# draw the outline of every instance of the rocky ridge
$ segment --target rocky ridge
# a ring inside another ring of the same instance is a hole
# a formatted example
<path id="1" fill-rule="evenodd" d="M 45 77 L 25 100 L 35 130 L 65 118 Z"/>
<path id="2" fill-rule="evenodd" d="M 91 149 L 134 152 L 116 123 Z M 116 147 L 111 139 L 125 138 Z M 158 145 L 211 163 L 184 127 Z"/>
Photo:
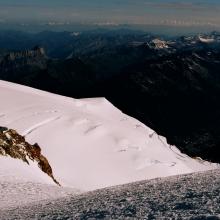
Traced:
<path id="1" fill-rule="evenodd" d="M 44 48 L 42 48 L 37 46 L 35 47 L 31 50 L 26 50 L 18 52 L 11 52 L 7 55 L 6 55 L 5 59 L 6 57 L 7 59 L 12 61 L 20 58 L 21 60 L 21 58 L 34 57 L 46 57 Z"/>
<path id="2" fill-rule="evenodd" d="M 20 135 L 14 130 L 3 127 L 0 127 L 0 156 L 8 156 L 12 158 L 21 160 L 29 165 L 30 161 L 37 162 L 38 165 L 41 170 L 49 176 L 51 177 L 54 182 L 58 185 L 60 185 L 58 181 L 54 177 L 52 169 L 46 157 L 41 154 L 41 150 L 40 146 L 36 143 L 32 145 L 27 142 L 26 142 L 24 137 Z"/>

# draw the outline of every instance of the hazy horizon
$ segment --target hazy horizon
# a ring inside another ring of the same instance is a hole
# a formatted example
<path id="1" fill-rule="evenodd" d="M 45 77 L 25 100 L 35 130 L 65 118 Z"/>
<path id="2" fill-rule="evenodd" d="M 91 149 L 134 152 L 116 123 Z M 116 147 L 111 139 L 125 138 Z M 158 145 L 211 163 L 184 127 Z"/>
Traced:
<path id="1" fill-rule="evenodd" d="M 183 1 L 171 0 L 113 0 L 109 1 L 103 0 L 61 0 L 37 0 L 0 0 L 0 18 L 1 22 L 16 22 L 40 22 L 44 21 L 65 22 L 79 22 L 92 23 L 96 22 L 100 23 L 131 24 L 153 24 L 158 25 L 158 24 L 183 26 L 198 25 L 207 25 L 220 26 L 220 18 L 219 14 L 220 8 L 220 2 L 217 0 L 211 0 L 207 1 L 203 0 L 187 0 Z"/>
<path id="2" fill-rule="evenodd" d="M 61 0 L 18 0 L 0 0 L 0 25 L 6 25 L 15 23 L 20 25 L 33 24 L 45 24 L 52 26 L 68 25 L 72 23 L 91 25 L 98 25 L 115 26 L 124 24 L 131 25 L 142 25 L 177 28 L 179 29 L 184 28 L 200 30 L 220 30 L 220 18 L 219 14 L 220 8 L 220 2 L 217 0 L 184 0 L 186 1 L 178 0 L 113 0 L 109 1 L 103 0 Z"/>

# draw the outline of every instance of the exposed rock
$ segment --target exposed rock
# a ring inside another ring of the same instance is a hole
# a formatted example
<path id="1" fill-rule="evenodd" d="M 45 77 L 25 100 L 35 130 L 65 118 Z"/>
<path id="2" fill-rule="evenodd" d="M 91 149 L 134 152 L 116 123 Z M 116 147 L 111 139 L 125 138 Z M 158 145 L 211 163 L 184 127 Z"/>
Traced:
<path id="1" fill-rule="evenodd" d="M 24 137 L 18 134 L 15 130 L 9 129 L 2 127 L 0 127 L 0 155 L 5 156 L 9 156 L 15 159 L 19 159 L 23 161 L 28 164 L 30 160 L 33 161 L 37 162 L 40 169 L 44 172 L 50 176 L 57 185 L 60 185 L 58 181 L 54 178 L 52 169 L 46 157 L 45 157 L 41 154 L 41 150 L 40 146 L 36 143 L 32 145 L 26 142 Z"/>
<path id="2" fill-rule="evenodd" d="M 6 57 L 7 59 L 12 61 L 18 59 L 24 58 L 39 57 L 46 57 L 44 48 L 42 48 L 38 46 L 35 47 L 31 50 L 27 50 L 16 52 L 11 52 L 7 55 L 6 55 L 5 59 Z"/>
<path id="3" fill-rule="evenodd" d="M 8 130 L 8 128 L 4 127 L 0 127 L 0 132 L 2 132 Z"/>
<path id="4" fill-rule="evenodd" d="M 148 44 L 150 48 L 155 49 L 163 49 L 168 48 L 168 46 L 166 42 L 167 41 L 165 41 L 158 39 L 154 39 Z"/>

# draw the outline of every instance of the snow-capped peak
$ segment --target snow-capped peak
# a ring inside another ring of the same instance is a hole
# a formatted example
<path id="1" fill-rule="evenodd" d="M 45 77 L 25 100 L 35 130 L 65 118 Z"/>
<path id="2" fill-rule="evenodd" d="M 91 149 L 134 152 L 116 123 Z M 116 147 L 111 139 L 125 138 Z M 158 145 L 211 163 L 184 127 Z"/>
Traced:
<path id="1" fill-rule="evenodd" d="M 207 37 L 198 36 L 199 41 L 203 43 L 212 43 L 216 40 L 215 39 Z"/>
<path id="2" fill-rule="evenodd" d="M 80 35 L 82 33 L 80 32 L 73 32 L 69 35 L 75 37 L 76 37 Z"/>
<path id="3" fill-rule="evenodd" d="M 157 37 L 156 39 L 154 39 L 149 43 L 150 47 L 154 48 L 155 49 L 164 49 L 169 48 L 166 41 L 158 39 Z"/>

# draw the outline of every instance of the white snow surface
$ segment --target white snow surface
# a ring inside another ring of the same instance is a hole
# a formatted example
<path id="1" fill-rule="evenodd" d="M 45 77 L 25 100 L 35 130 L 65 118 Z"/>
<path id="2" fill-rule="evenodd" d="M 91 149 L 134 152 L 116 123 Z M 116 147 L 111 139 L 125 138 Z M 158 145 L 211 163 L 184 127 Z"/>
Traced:
<path id="1" fill-rule="evenodd" d="M 206 38 L 199 36 L 199 40 L 203 43 L 213 43 L 215 40 L 212 38 Z"/>
<path id="2" fill-rule="evenodd" d="M 13 159 L 9 157 L 0 157 L 0 193 L 1 197 L 0 202 L 0 210 L 15 207 L 20 207 L 25 205 L 29 205 L 32 203 L 39 202 L 43 200 L 54 199 L 65 197 L 71 194 L 74 195 L 79 193 L 79 191 L 75 189 L 71 188 L 65 188 L 57 186 L 50 178 L 39 169 L 36 163 L 30 161 L 30 166 L 20 160 Z"/>
<path id="3" fill-rule="evenodd" d="M 62 186 L 69 187 L 82 191 L 86 191 L 116 185 L 142 180 L 207 170 L 216 168 L 217 164 L 211 164 L 205 161 L 192 159 L 179 151 L 176 147 L 168 145 L 165 138 L 157 135 L 154 131 L 135 119 L 124 114 L 104 98 L 83 99 L 79 100 L 61 96 L 4 81 L 0 81 L 0 126 L 5 126 L 9 128 L 15 129 L 21 134 L 25 136 L 27 141 L 32 144 L 36 142 L 39 144 L 42 150 L 42 154 L 46 156 L 53 170 L 55 178 L 60 182 Z M 7 177 L 20 177 L 26 181 L 37 182 L 44 184 L 53 184 L 49 178 L 32 164 L 29 166 L 13 159 L 7 158 L 6 159 L 0 158 L 0 184 L 7 174 L 13 173 Z"/>

